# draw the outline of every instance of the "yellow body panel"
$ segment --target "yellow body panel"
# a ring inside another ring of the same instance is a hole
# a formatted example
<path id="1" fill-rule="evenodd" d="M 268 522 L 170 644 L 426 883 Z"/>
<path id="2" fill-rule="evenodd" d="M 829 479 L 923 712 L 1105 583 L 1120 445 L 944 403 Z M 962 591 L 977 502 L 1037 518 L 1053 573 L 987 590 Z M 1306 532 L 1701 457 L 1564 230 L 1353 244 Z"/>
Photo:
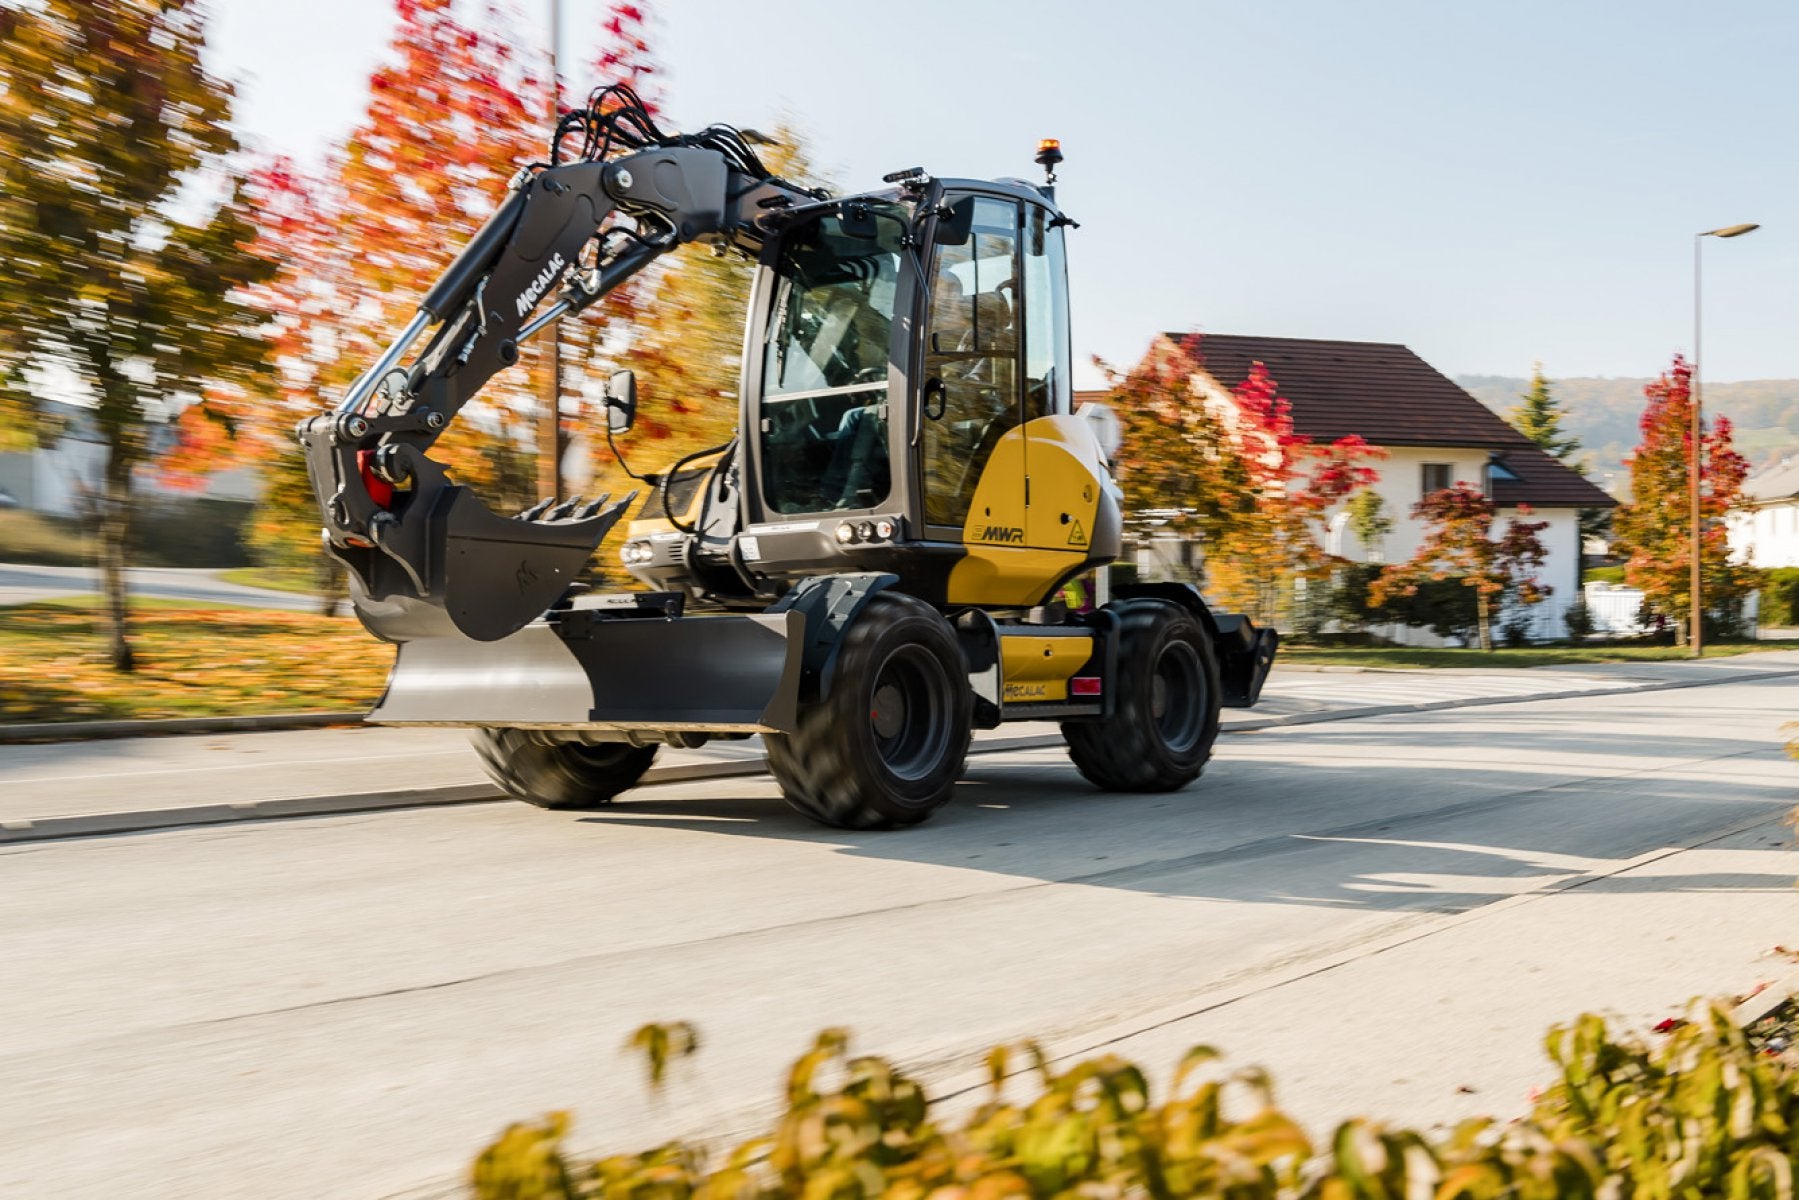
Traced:
<path id="1" fill-rule="evenodd" d="M 1068 680 L 1093 654 L 1093 642 L 1090 637 L 1007 635 L 1001 638 L 1002 699 L 1006 702 L 1036 702 L 1065 700 L 1068 694 Z"/>
<path id="2" fill-rule="evenodd" d="M 1088 560 L 1091 533 L 1099 504 L 1104 469 L 1082 420 L 1066 414 L 1038 418 L 1009 431 L 999 439 L 976 485 L 963 534 L 968 553 L 950 572 L 948 602 L 992 606 L 1025 606 L 1040 603 L 1058 580 L 1078 569 Z"/>
<path id="3" fill-rule="evenodd" d="M 1030 501 L 1025 524 L 1025 545 L 1087 555 L 1100 502 L 1105 467 L 1098 457 L 1093 438 L 1082 419 L 1067 415 L 1053 415 L 1034 420 L 1023 426 Z"/>
<path id="4" fill-rule="evenodd" d="M 646 537 L 656 533 L 675 532 L 676 526 L 664 516 L 658 491 L 652 487 L 639 503 L 634 517 L 627 526 L 627 538 Z M 685 511 L 675 514 L 685 523 L 692 524 L 698 520 L 704 508 L 705 488 L 695 488 Z M 722 451 L 692 461 L 683 468 L 683 472 L 710 471 L 725 457 Z"/>

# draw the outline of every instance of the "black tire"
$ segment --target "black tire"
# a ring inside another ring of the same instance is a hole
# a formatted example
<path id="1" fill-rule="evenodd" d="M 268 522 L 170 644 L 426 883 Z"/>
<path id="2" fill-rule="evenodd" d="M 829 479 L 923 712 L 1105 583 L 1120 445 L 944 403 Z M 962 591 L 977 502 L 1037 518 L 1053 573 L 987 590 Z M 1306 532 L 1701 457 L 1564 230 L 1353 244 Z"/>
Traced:
<path id="1" fill-rule="evenodd" d="M 1220 724 L 1220 686 L 1215 651 L 1208 633 L 1194 614 L 1168 602 L 1143 600 L 1110 606 L 1119 618 L 1114 715 L 1101 720 L 1069 721 L 1061 726 L 1072 759 L 1084 778 L 1109 791 L 1160 792 L 1182 788 L 1200 775 L 1211 754 Z"/>
<path id="2" fill-rule="evenodd" d="M 805 816 L 831 827 L 862 830 L 905 827 L 921 822 L 950 799 L 969 747 L 972 703 L 965 662 L 951 627 L 936 610 L 912 597 L 886 591 L 873 596 L 843 637 L 828 698 L 802 707 L 792 734 L 764 736 L 770 768 L 790 805 Z"/>
<path id="3" fill-rule="evenodd" d="M 621 743 L 593 745 L 547 739 L 534 730 L 507 728 L 476 729 L 471 739 L 489 775 L 509 795 L 542 808 L 561 810 L 586 810 L 604 807 L 618 794 L 636 785 L 653 762 L 659 746 L 637 747 Z"/>

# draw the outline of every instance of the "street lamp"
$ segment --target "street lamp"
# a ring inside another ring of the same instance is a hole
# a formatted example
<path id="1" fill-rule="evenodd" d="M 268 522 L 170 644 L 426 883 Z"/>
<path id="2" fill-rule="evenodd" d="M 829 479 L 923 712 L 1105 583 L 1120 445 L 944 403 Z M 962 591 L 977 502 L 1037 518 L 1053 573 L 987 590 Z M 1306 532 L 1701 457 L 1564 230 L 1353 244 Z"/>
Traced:
<path id="1" fill-rule="evenodd" d="M 1699 658 L 1703 651 L 1702 617 L 1701 490 L 1702 460 L 1702 427 L 1700 373 L 1701 312 L 1701 248 L 1705 237 L 1734 238 L 1754 231 L 1761 226 L 1754 223 L 1744 223 L 1701 232 L 1694 237 L 1694 338 L 1690 385 L 1691 395 L 1690 459 L 1689 465 L 1690 521 L 1690 655 Z"/>

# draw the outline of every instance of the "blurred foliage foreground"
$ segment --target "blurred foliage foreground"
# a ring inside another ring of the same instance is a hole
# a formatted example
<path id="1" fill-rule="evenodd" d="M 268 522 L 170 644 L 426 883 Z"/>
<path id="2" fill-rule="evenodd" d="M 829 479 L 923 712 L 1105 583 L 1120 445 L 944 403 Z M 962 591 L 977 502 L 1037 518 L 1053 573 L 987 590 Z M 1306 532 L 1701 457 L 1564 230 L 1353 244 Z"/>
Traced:
<path id="1" fill-rule="evenodd" d="M 111 669 L 100 613 L 92 602 L 47 602 L 0 608 L 0 723 L 238 715 L 322 710 L 353 711 L 368 708 L 379 697 L 392 655 L 387 647 L 371 639 L 353 619 L 261 610 L 227 609 L 139 599 L 132 626 L 139 650 L 137 672 L 124 676 Z"/>
<path id="2" fill-rule="evenodd" d="M 881 1058 L 851 1056 L 843 1031 L 827 1031 L 789 1073 L 785 1113 L 772 1131 L 712 1160 L 697 1147 L 675 1142 L 640 1154 L 577 1162 L 564 1149 L 568 1115 L 513 1126 L 479 1156 L 471 1179 L 478 1200 L 687 1200 L 864 1200 L 1000 1200 L 1011 1197 L 1149 1198 L 1197 1197 L 1404 1200 L 1480 1198 L 1791 1197 L 1799 1098 L 1792 1066 L 1752 1044 L 1723 1007 L 1696 1009 L 1692 1020 L 1665 1022 L 1655 1044 L 1615 1035 L 1594 1015 L 1552 1030 L 1545 1044 L 1560 1073 L 1526 1118 L 1510 1123 L 1475 1119 L 1439 1135 L 1392 1129 L 1361 1119 L 1347 1121 L 1321 1146 L 1275 1108 L 1269 1082 L 1258 1070 L 1221 1074 L 1215 1050 L 1196 1047 L 1178 1065 L 1168 1096 L 1157 1100 L 1139 1067 L 1109 1054 L 1058 1071 L 1033 1044 L 1023 1046 L 1037 1095 L 1021 1103 L 1005 1093 L 1013 1052 L 1004 1047 L 988 1054 L 991 1094 L 965 1117 L 938 1119 L 918 1083 Z M 691 1049 L 695 1039 L 687 1026 L 650 1026 L 633 1039 L 650 1056 L 652 1084 L 659 1083 L 670 1054 Z"/>

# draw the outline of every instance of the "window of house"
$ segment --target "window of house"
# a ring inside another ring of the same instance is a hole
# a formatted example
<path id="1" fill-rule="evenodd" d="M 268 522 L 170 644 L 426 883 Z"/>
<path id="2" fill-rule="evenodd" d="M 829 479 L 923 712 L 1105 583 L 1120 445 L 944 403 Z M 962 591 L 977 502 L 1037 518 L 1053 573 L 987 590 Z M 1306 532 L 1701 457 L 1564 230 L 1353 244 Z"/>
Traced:
<path id="1" fill-rule="evenodd" d="M 1434 493 L 1451 487 L 1453 483 L 1453 464 L 1439 463 L 1422 463 L 1421 468 L 1421 496 L 1428 496 Z"/>

